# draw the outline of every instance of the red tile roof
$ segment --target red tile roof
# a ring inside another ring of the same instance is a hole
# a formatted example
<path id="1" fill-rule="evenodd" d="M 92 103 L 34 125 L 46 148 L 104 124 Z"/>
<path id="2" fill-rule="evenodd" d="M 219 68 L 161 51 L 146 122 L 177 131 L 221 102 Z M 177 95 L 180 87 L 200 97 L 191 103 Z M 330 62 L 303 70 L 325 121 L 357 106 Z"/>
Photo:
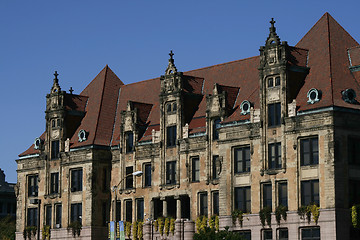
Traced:
<path id="1" fill-rule="evenodd" d="M 360 64 L 360 55 L 359 44 L 326 12 L 320 19 L 300 41 L 295 47 L 289 47 L 288 58 L 288 64 L 292 66 L 308 67 L 310 69 L 304 83 L 296 97 L 296 101 L 299 111 L 335 106 L 360 109 L 360 105 L 347 103 L 342 100 L 341 92 L 347 88 L 353 88 L 359 97 L 360 93 L 360 72 L 351 72 L 348 67 Z M 82 111 L 86 113 L 74 135 L 71 139 L 72 147 L 77 147 L 94 144 L 112 146 L 119 143 L 121 116 L 121 111 L 126 110 L 127 102 L 132 100 L 139 111 L 139 120 L 148 126 L 140 141 L 151 140 L 152 128 L 159 132 L 160 112 L 159 104 L 160 84 L 160 78 L 124 85 L 107 65 L 84 90 L 80 95 L 66 95 L 67 109 Z M 187 97 L 188 118 L 190 133 L 203 131 L 205 126 L 206 95 L 211 94 L 215 83 L 219 84 L 221 89 L 227 92 L 227 105 L 234 110 L 224 122 L 229 122 L 249 119 L 250 115 L 241 115 L 240 103 L 245 100 L 250 101 L 255 108 L 259 108 L 259 78 L 258 74 L 259 56 L 249 58 L 235 61 L 195 70 L 184 72 L 184 92 L 192 93 L 199 97 L 192 99 Z M 322 91 L 322 97 L 320 101 L 314 104 L 307 104 L 307 93 L 312 87 Z M 88 140 L 81 143 L 77 142 L 77 133 L 81 128 L 89 133 Z M 32 147 L 21 155 L 33 154 Z"/>

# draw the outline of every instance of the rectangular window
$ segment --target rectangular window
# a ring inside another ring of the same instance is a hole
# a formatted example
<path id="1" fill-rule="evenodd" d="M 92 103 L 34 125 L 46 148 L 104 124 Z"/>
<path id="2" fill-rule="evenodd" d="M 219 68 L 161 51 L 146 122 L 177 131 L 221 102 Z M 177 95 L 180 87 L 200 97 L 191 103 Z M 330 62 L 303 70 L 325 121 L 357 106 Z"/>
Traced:
<path id="1" fill-rule="evenodd" d="M 301 184 L 301 202 L 302 206 L 305 206 L 311 204 L 315 204 L 319 206 L 319 181 L 317 180 L 310 180 L 308 181 L 302 181 Z"/>
<path id="2" fill-rule="evenodd" d="M 70 221 L 73 222 L 77 221 L 81 223 L 82 223 L 82 203 L 74 203 L 76 204 L 71 204 L 71 216 Z"/>
<path id="3" fill-rule="evenodd" d="M 288 229 L 286 228 L 281 228 L 279 229 L 278 230 L 278 239 L 281 240 L 288 240 Z"/>
<path id="4" fill-rule="evenodd" d="M 270 127 L 275 126 L 279 126 L 281 122 L 281 107 L 280 103 L 273 103 L 268 105 L 268 126 Z"/>
<path id="5" fill-rule="evenodd" d="M 267 230 L 263 230 L 263 239 L 266 240 L 272 240 L 273 238 L 272 229 L 265 229 Z"/>
<path id="6" fill-rule="evenodd" d="M 45 208 L 45 225 L 50 226 L 51 228 L 52 212 L 52 206 L 50 205 L 46 205 Z"/>
<path id="7" fill-rule="evenodd" d="M 38 175 L 30 175 L 32 176 L 28 176 L 28 196 L 30 197 L 34 197 L 38 196 Z"/>
<path id="8" fill-rule="evenodd" d="M 212 179 L 219 179 L 219 175 L 221 171 L 221 163 L 218 155 L 214 155 L 213 157 L 212 168 Z"/>
<path id="9" fill-rule="evenodd" d="M 275 86 L 280 86 L 280 77 L 278 76 L 276 77 L 275 78 Z"/>
<path id="10" fill-rule="evenodd" d="M 82 190 L 83 182 L 83 173 L 82 169 L 72 169 L 71 172 L 71 192 L 83 191 Z"/>
<path id="11" fill-rule="evenodd" d="M 251 230 L 243 230 L 241 231 L 236 231 L 237 234 L 241 236 L 243 236 L 241 237 L 245 240 L 251 240 Z"/>
<path id="12" fill-rule="evenodd" d="M 314 228 L 305 228 L 301 229 L 301 240 L 320 240 L 320 228 L 316 227 Z"/>
<path id="13" fill-rule="evenodd" d="M 136 205 L 137 209 L 136 210 L 137 216 L 137 220 L 143 221 L 144 217 L 144 199 L 140 198 L 142 199 L 137 199 L 136 201 Z"/>
<path id="14" fill-rule="evenodd" d="M 245 213 L 249 213 L 251 210 L 251 194 L 250 187 L 236 187 L 234 193 L 235 200 L 234 198 L 235 205 L 235 209 L 237 209 L 242 211 Z"/>
<path id="15" fill-rule="evenodd" d="M 28 208 L 27 222 L 27 226 L 37 226 L 38 210 L 38 208 Z"/>
<path id="16" fill-rule="evenodd" d="M 128 153 L 133 152 L 134 140 L 133 136 L 133 132 L 127 132 L 125 133 L 126 147 L 126 153 Z"/>
<path id="17" fill-rule="evenodd" d="M 121 201 L 117 200 L 119 201 L 116 201 L 116 220 L 114 221 L 121 221 Z"/>
<path id="18" fill-rule="evenodd" d="M 55 207 L 55 227 L 57 228 L 61 228 L 62 214 L 62 205 L 60 204 L 56 204 Z"/>
<path id="19" fill-rule="evenodd" d="M 176 161 L 169 161 L 171 162 L 166 162 L 166 184 L 176 184 Z"/>
<path id="20" fill-rule="evenodd" d="M 55 173 L 51 173 L 50 186 L 50 194 L 54 194 L 59 192 L 59 173 L 57 172 Z"/>
<path id="21" fill-rule="evenodd" d="M 213 140 L 215 140 L 219 139 L 219 134 L 218 130 L 220 127 L 220 121 L 222 120 L 218 119 L 215 119 L 213 122 Z"/>
<path id="22" fill-rule="evenodd" d="M 213 211 L 213 215 L 219 215 L 219 193 L 218 191 L 214 191 L 212 194 L 212 203 Z"/>
<path id="23" fill-rule="evenodd" d="M 125 203 L 125 221 L 132 222 L 132 201 L 130 200 L 126 200 Z"/>
<path id="24" fill-rule="evenodd" d="M 51 159 L 55 159 L 59 158 L 59 140 L 54 140 L 56 141 L 51 141 Z"/>
<path id="25" fill-rule="evenodd" d="M 176 135 L 176 126 L 169 126 L 171 127 L 167 127 L 167 146 L 170 147 L 175 146 L 176 144 L 176 140 L 177 136 Z"/>
<path id="26" fill-rule="evenodd" d="M 268 207 L 271 209 L 272 209 L 272 187 L 271 183 L 265 183 L 267 184 L 263 184 L 263 208 Z"/>
<path id="27" fill-rule="evenodd" d="M 271 78 L 268 78 L 268 87 L 270 88 L 274 86 L 274 80 L 271 76 Z"/>
<path id="28" fill-rule="evenodd" d="M 144 165 L 144 185 L 145 187 L 149 187 L 151 186 L 152 176 L 152 170 L 151 163 L 147 163 L 145 164 Z"/>
<path id="29" fill-rule="evenodd" d="M 278 169 L 282 168 L 281 153 L 281 143 L 274 143 L 268 145 L 268 161 L 269 159 L 268 168 L 271 169 Z"/>
<path id="30" fill-rule="evenodd" d="M 234 171 L 235 173 L 250 172 L 250 147 L 248 146 L 244 147 L 236 148 L 234 150 Z"/>
<path id="31" fill-rule="evenodd" d="M 349 180 L 349 206 L 352 206 L 356 204 L 360 204 L 360 181 L 358 180 Z"/>
<path id="32" fill-rule="evenodd" d="M 208 214 L 208 200 L 207 193 L 199 193 L 199 215 L 202 216 L 206 216 L 207 218 Z"/>
<path id="33" fill-rule="evenodd" d="M 348 160 L 350 164 L 356 165 L 360 165 L 360 138 L 358 137 L 348 137 Z"/>
<path id="34" fill-rule="evenodd" d="M 315 165 L 318 164 L 319 155 L 318 148 L 318 138 L 316 137 L 312 138 L 302 139 L 300 140 L 301 156 L 301 166 L 311 165 Z"/>
<path id="35" fill-rule="evenodd" d="M 200 162 L 199 157 L 193 157 L 192 160 L 192 182 L 199 182 L 200 180 Z"/>
<path id="36" fill-rule="evenodd" d="M 287 182 L 279 182 L 278 185 L 278 205 L 282 205 L 283 206 L 288 207 L 288 201 L 287 186 Z"/>
<path id="37" fill-rule="evenodd" d="M 131 165 L 130 167 L 126 167 L 126 184 L 125 188 L 128 189 L 132 189 L 133 187 L 133 174 L 132 176 L 133 171 L 133 167 Z"/>

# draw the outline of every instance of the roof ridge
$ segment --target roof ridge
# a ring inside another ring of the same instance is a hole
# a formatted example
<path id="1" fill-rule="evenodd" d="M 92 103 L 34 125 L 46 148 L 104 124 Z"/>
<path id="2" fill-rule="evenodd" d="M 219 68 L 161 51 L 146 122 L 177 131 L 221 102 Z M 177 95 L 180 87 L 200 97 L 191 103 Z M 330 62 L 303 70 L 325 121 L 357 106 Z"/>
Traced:
<path id="1" fill-rule="evenodd" d="M 329 68 L 330 75 L 331 93 L 331 102 L 333 106 L 334 104 L 334 89 L 333 85 L 332 66 L 331 47 L 330 24 L 329 17 L 330 15 L 327 11 L 326 13 L 326 17 L 328 32 L 328 46 L 329 56 L 329 60 L 330 70 Z"/>
<path id="2" fill-rule="evenodd" d="M 99 121 L 102 110 L 102 106 L 103 102 L 105 89 L 105 85 L 107 77 L 108 65 L 106 65 L 105 68 L 104 80 L 103 84 L 101 97 L 99 110 L 98 113 L 96 124 L 95 132 L 94 136 L 93 143 L 95 142 L 97 136 L 98 130 Z"/>
<path id="3" fill-rule="evenodd" d="M 259 57 L 258 55 L 256 56 L 250 57 L 242 59 L 240 59 L 232 61 L 219 64 L 212 65 L 207 67 L 200 68 L 192 70 L 186 71 L 183 73 L 187 73 L 195 71 L 207 69 L 215 67 L 224 65 L 229 64 L 230 64 L 243 61 L 253 59 L 251 58 L 255 58 Z"/>

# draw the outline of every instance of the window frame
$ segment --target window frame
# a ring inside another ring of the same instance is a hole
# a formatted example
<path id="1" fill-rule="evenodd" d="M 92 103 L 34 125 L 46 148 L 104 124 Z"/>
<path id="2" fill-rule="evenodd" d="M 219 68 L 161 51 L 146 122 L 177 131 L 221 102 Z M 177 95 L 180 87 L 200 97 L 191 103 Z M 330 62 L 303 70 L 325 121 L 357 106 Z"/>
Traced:
<path id="1" fill-rule="evenodd" d="M 128 131 L 124 133 L 125 137 L 125 149 L 126 153 L 132 153 L 134 150 L 134 135 L 133 131 Z"/>
<path id="2" fill-rule="evenodd" d="M 70 223 L 78 221 L 80 223 L 82 223 L 82 203 L 71 203 L 70 208 Z"/>
<path id="3" fill-rule="evenodd" d="M 166 185 L 175 185 L 177 181 L 176 180 L 176 161 L 167 161 L 166 164 Z"/>
<path id="4" fill-rule="evenodd" d="M 52 205 L 50 204 L 48 204 L 44 206 L 45 218 L 45 225 L 50 226 L 51 229 L 52 225 Z"/>
<path id="5" fill-rule="evenodd" d="M 134 178 L 132 174 L 134 170 L 133 171 L 134 167 L 132 166 L 128 166 L 126 167 L 125 168 L 125 189 L 133 189 L 134 187 Z"/>
<path id="6" fill-rule="evenodd" d="M 27 226 L 34 226 L 38 227 L 38 208 L 36 207 L 32 207 L 27 209 L 27 221 L 26 219 Z"/>
<path id="7" fill-rule="evenodd" d="M 144 220 L 144 206 L 145 208 L 144 202 L 144 198 L 139 198 L 135 200 L 136 202 L 136 219 L 142 221 Z"/>
<path id="8" fill-rule="evenodd" d="M 270 182 L 266 182 L 261 184 L 262 186 L 262 208 L 269 207 L 272 211 L 272 183 Z"/>
<path id="9" fill-rule="evenodd" d="M 176 146 L 177 134 L 177 128 L 176 130 L 177 126 L 175 125 L 171 126 L 168 126 L 166 129 L 166 139 L 167 147 L 174 147 Z"/>
<path id="10" fill-rule="evenodd" d="M 219 138 L 219 134 L 218 129 L 220 128 L 220 124 L 221 120 L 220 118 L 215 118 L 214 120 L 213 118 L 212 125 L 212 139 L 214 140 L 218 140 Z"/>
<path id="11" fill-rule="evenodd" d="M 75 169 L 70 169 L 71 181 L 70 180 L 71 186 L 71 188 L 70 189 L 72 193 L 77 192 L 81 192 L 83 189 L 83 169 L 81 168 L 73 168 Z"/>
<path id="12" fill-rule="evenodd" d="M 132 199 L 127 199 L 125 200 L 124 201 L 125 208 L 124 215 L 125 215 L 124 218 L 125 221 L 132 222 L 132 211 L 133 213 Z"/>
<path id="13" fill-rule="evenodd" d="M 318 136 L 311 136 L 313 137 L 309 137 L 300 139 L 300 162 L 301 166 L 305 166 L 318 165 L 319 163 L 319 145 Z M 305 154 L 309 154 L 309 163 L 304 163 L 304 158 Z M 308 145 L 309 151 L 305 153 L 305 149 L 304 144 L 308 141 L 309 143 L 309 147 Z M 317 151 L 312 148 L 314 148 L 313 143 L 316 139 Z"/>
<path id="14" fill-rule="evenodd" d="M 28 197 L 36 197 L 38 196 L 38 192 L 39 184 L 38 185 L 39 179 L 39 175 L 37 174 L 27 175 L 28 185 Z"/>
<path id="15" fill-rule="evenodd" d="M 55 228 L 61 228 L 62 216 L 62 204 L 60 204 L 58 203 L 54 205 L 55 211 L 55 218 L 54 220 L 55 224 Z"/>
<path id="16" fill-rule="evenodd" d="M 320 227 L 307 227 L 303 228 L 300 228 L 301 238 L 301 240 L 320 240 L 321 238 L 321 236 Z M 304 238 L 306 237 L 302 236 L 304 235 L 304 231 L 306 231 L 309 230 L 311 231 L 311 235 L 315 234 L 313 232 L 314 230 L 318 230 L 319 232 L 319 237 L 313 236 Z"/>
<path id="17" fill-rule="evenodd" d="M 212 191 L 211 196 L 212 194 L 212 214 L 215 215 L 219 216 L 219 191 Z"/>
<path id="18" fill-rule="evenodd" d="M 282 205 L 283 206 L 288 207 L 288 185 L 287 181 L 279 181 L 278 183 L 277 181 L 278 199 L 278 206 Z M 281 187 L 285 186 L 286 190 L 285 192 L 282 190 L 285 190 Z M 285 198 L 286 200 L 286 201 L 284 200 Z M 283 203 L 286 202 L 286 204 Z"/>
<path id="19" fill-rule="evenodd" d="M 213 155 L 212 160 L 212 180 L 218 180 L 220 176 L 221 168 L 220 156 L 218 155 Z M 217 168 L 217 163 L 219 163 L 219 167 L 220 169 Z"/>
<path id="20" fill-rule="evenodd" d="M 191 158 L 191 162 L 192 166 L 191 171 L 191 182 L 200 182 L 200 160 L 199 156 L 194 156 L 192 157 Z"/>
<path id="21" fill-rule="evenodd" d="M 301 196 L 301 206 L 307 206 L 307 205 L 315 203 L 318 207 L 320 204 L 320 188 L 319 181 L 318 179 L 314 179 L 312 180 L 307 180 L 301 181 L 301 192 L 300 190 Z M 309 184 L 310 185 L 306 187 L 310 187 L 310 198 L 311 198 L 309 202 L 306 201 L 305 197 L 309 195 L 304 193 L 305 189 L 305 184 Z M 315 185 L 313 184 L 317 184 L 318 193 L 316 194 L 314 194 Z M 316 199 L 317 197 L 317 201 Z"/>
<path id="22" fill-rule="evenodd" d="M 238 209 L 245 213 L 250 213 L 251 211 L 251 186 L 243 186 L 241 187 L 235 187 L 234 190 L 234 210 Z M 239 195 L 240 199 L 236 199 Z"/>
<path id="23" fill-rule="evenodd" d="M 268 104 L 267 109 L 268 107 L 268 127 L 277 127 L 281 125 L 281 103 L 279 102 L 274 103 Z"/>
<path id="24" fill-rule="evenodd" d="M 272 228 L 267 228 L 269 229 L 262 229 L 262 239 L 265 240 L 272 240 L 273 238 L 273 232 Z M 267 233 L 271 233 L 271 238 L 266 238 L 265 234 Z"/>
<path id="25" fill-rule="evenodd" d="M 59 140 L 52 140 L 51 143 L 51 159 L 57 159 L 59 158 L 60 150 L 60 144 Z"/>
<path id="26" fill-rule="evenodd" d="M 282 167 L 282 155 L 281 142 L 274 142 L 276 143 L 272 143 L 268 144 L 268 169 L 281 169 Z"/>
<path id="27" fill-rule="evenodd" d="M 52 172 L 50 175 L 50 194 L 55 194 L 59 193 L 59 172 Z"/>
<path id="28" fill-rule="evenodd" d="M 288 228 L 279 228 L 275 231 L 277 231 L 277 239 L 282 240 L 288 240 L 289 238 L 289 233 Z M 281 231 L 286 231 L 287 233 L 287 238 L 281 237 L 280 234 Z"/>
<path id="29" fill-rule="evenodd" d="M 152 185 L 152 163 L 150 162 L 146 163 L 144 163 L 144 187 L 151 187 Z"/>
<path id="30" fill-rule="evenodd" d="M 198 195 L 199 203 L 198 208 L 199 206 L 199 212 L 198 210 L 199 216 L 203 216 L 207 217 L 208 215 L 208 193 L 206 192 L 199 192 Z"/>
<path id="31" fill-rule="evenodd" d="M 234 172 L 235 174 L 246 173 L 251 171 L 251 152 L 250 145 L 243 145 L 245 146 L 234 147 L 233 150 Z M 239 151 L 241 151 L 241 160 L 236 158 L 238 158 L 239 154 L 236 153 Z M 238 169 L 240 166 L 242 170 Z"/>

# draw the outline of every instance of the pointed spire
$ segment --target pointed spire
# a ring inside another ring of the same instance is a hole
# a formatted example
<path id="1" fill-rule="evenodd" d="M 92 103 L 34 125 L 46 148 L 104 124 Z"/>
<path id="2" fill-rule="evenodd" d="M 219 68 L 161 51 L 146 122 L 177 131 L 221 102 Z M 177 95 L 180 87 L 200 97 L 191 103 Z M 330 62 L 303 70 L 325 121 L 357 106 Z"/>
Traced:
<path id="1" fill-rule="evenodd" d="M 177 71 L 176 67 L 174 63 L 174 57 L 173 59 L 174 54 L 172 50 L 171 50 L 169 54 L 170 58 L 169 59 L 169 63 L 167 68 L 165 72 L 166 75 L 173 74 L 171 73 L 176 73 Z"/>
<path id="2" fill-rule="evenodd" d="M 276 28 L 275 26 L 276 20 L 275 22 L 274 18 L 271 18 L 270 24 L 271 24 L 270 28 L 269 29 L 269 36 L 266 41 L 266 44 L 264 45 L 270 45 L 275 43 L 277 45 L 281 44 L 280 43 L 280 39 L 276 32 Z"/>
<path id="3" fill-rule="evenodd" d="M 59 75 L 56 70 L 54 74 L 55 77 L 53 81 L 53 85 L 51 91 L 52 93 L 56 92 L 60 92 L 61 90 L 58 79 L 58 75 Z"/>

